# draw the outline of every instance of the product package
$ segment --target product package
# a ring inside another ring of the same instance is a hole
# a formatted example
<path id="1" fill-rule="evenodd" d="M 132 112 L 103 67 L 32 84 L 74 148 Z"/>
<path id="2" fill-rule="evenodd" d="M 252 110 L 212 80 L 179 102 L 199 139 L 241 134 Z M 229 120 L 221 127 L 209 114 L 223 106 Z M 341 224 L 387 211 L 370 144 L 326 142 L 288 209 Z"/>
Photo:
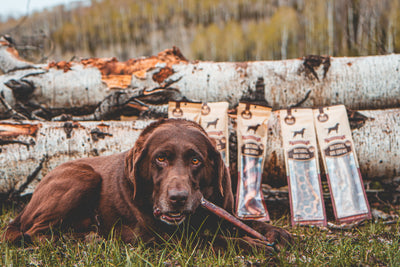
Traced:
<path id="1" fill-rule="evenodd" d="M 229 140 L 228 117 L 228 108 L 229 104 L 226 102 L 216 102 L 214 103 L 203 103 L 201 107 L 201 116 L 200 122 L 201 126 L 205 129 L 209 136 L 215 140 L 217 149 L 221 154 L 224 161 L 227 166 L 229 166 Z"/>
<path id="2" fill-rule="evenodd" d="M 261 186 L 263 169 L 265 157 L 265 148 L 268 130 L 267 125 L 269 119 L 271 115 L 271 108 L 247 103 L 239 103 L 237 118 L 238 157 L 238 180 L 236 206 L 236 215 L 241 219 L 246 219 L 266 221 L 270 220 L 267 208 L 264 201 Z"/>
<path id="3" fill-rule="evenodd" d="M 168 111 L 168 117 L 171 118 L 178 118 L 190 120 L 194 121 L 198 123 L 200 122 L 200 113 L 202 104 L 199 102 L 195 102 L 175 101 L 171 101 L 169 102 Z"/>
<path id="4" fill-rule="evenodd" d="M 318 142 L 321 152 L 329 186 L 330 188 L 335 216 L 339 223 L 348 223 L 371 218 L 371 214 L 356 156 L 347 114 L 345 107 L 341 105 L 313 109 L 315 126 L 317 131 Z"/>
<path id="5" fill-rule="evenodd" d="M 308 225 L 306 224 L 326 226 L 327 222 L 323 197 L 320 175 L 316 137 L 313 119 L 313 113 L 312 109 L 286 109 L 279 111 L 279 115 L 283 142 L 288 183 L 292 225 Z"/>

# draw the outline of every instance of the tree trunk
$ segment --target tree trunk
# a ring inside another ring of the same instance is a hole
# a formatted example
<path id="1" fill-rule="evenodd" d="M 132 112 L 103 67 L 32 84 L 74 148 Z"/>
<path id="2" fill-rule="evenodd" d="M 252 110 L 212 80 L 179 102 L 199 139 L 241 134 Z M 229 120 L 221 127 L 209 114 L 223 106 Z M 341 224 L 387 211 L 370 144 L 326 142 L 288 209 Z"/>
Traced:
<path id="1" fill-rule="evenodd" d="M 8 195 L 14 192 L 31 193 L 38 182 L 47 172 L 63 162 L 84 157 L 106 155 L 127 150 L 131 148 L 143 128 L 151 122 L 150 120 L 138 120 L 134 121 L 78 122 L 35 122 L 27 121 L 23 123 L 0 122 L 0 151 L 0 194 Z M 361 111 L 357 113 L 349 113 L 355 147 L 364 179 L 375 179 L 392 178 L 400 175 L 400 143 L 398 137 L 400 133 L 400 109 Z M 264 171 L 263 181 L 274 186 L 281 186 L 286 184 L 286 175 L 279 121 L 277 117 L 278 112 L 274 112 L 269 122 L 269 132 L 267 144 L 267 156 Z M 231 172 L 235 180 L 236 168 L 236 143 L 232 143 Z M 230 140 L 235 140 L 232 132 Z M 37 172 L 37 176 L 31 175 Z"/>
<path id="2" fill-rule="evenodd" d="M 141 131 L 150 121 L 141 120 L 143 121 L 108 121 L 104 123 L 98 122 L 36 122 L 26 121 L 22 123 L 4 122 L 0 122 L 0 167 L 0 194 L 8 194 L 17 190 L 26 183 L 27 177 L 34 172 L 41 162 L 43 161 L 42 167 L 34 181 L 30 183 L 25 192 L 32 192 L 37 183 L 46 173 L 62 163 L 71 160 L 79 158 L 92 156 L 107 155 L 128 150 L 132 148 Z"/>
<path id="3" fill-rule="evenodd" d="M 317 56 L 309 56 L 298 59 L 275 61 L 237 62 L 188 62 L 177 48 L 164 51 L 155 56 L 141 59 L 132 59 L 125 62 L 119 62 L 115 59 L 90 59 L 77 62 L 65 62 L 51 63 L 45 66 L 29 64 L 15 57 L 16 51 L 4 40 L 0 45 L 0 68 L 5 74 L 0 76 L 0 93 L 11 108 L 32 112 L 36 109 L 41 110 L 42 118 L 51 119 L 63 112 L 75 115 L 86 115 L 93 112 L 106 98 L 116 94 L 128 94 L 125 103 L 118 102 L 118 112 L 106 115 L 107 119 L 118 119 L 120 112 L 133 107 L 126 104 L 139 98 L 139 103 L 146 108 L 150 108 L 156 101 L 151 99 L 143 104 L 143 99 L 156 90 L 163 90 L 162 98 L 164 104 L 171 99 L 179 100 L 183 97 L 194 100 L 209 101 L 229 101 L 232 108 L 242 99 L 254 99 L 258 95 L 262 95 L 264 101 L 276 109 L 295 105 L 301 102 L 303 107 L 310 107 L 343 104 L 354 110 L 363 109 L 394 108 L 400 106 L 400 55 L 373 56 L 353 58 L 341 58 Z M 0 118 L 10 117 L 10 110 L 0 103 Z M 105 117 L 88 116 L 88 119 L 101 120 Z M 27 118 L 34 118 L 28 114 Z"/>
<path id="4" fill-rule="evenodd" d="M 0 69 L 4 74 L 0 76 L 0 118 L 8 118 L 52 120 L 71 118 L 77 120 L 95 120 L 88 122 L 0 122 L 0 196 L 32 192 L 38 182 L 47 172 L 63 162 L 81 157 L 104 155 L 123 151 L 132 147 L 141 130 L 150 121 L 141 119 L 133 122 L 109 121 L 100 124 L 99 120 L 120 119 L 120 115 L 138 115 L 147 112 L 154 117 L 166 116 L 168 101 L 186 98 L 203 101 L 229 101 L 232 108 L 241 100 L 266 102 L 275 109 L 293 106 L 311 107 L 341 104 L 352 110 L 371 109 L 350 114 L 354 141 L 364 179 L 392 178 L 400 175 L 400 146 L 398 138 L 400 134 L 400 55 L 375 56 L 352 58 L 340 58 L 316 56 L 309 56 L 299 59 L 275 61 L 240 62 L 188 62 L 177 48 L 162 51 L 156 56 L 119 62 L 115 59 L 90 59 L 73 62 L 62 62 L 37 65 L 20 59 L 15 49 L 4 39 L 0 39 Z M 280 186 L 286 183 L 284 159 L 278 119 L 275 112 L 270 121 L 270 133 L 267 145 L 267 157 L 263 181 L 274 186 Z M 231 173 L 236 176 L 236 135 L 231 131 Z M 62 113 L 70 113 L 70 117 L 58 117 Z"/>

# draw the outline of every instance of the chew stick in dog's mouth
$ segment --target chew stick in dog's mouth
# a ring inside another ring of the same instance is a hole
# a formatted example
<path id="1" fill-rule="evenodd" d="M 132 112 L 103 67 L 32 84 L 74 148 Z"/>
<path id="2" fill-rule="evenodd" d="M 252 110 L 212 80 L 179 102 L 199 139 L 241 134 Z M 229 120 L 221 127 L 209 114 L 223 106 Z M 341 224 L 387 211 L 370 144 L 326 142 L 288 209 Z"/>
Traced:
<path id="1" fill-rule="evenodd" d="M 223 209 L 206 200 L 202 196 L 201 202 L 201 206 L 215 214 L 220 217 L 230 222 L 236 226 L 247 232 L 249 234 L 263 241 L 269 242 L 266 237 L 261 234 L 250 227 Z M 273 244 L 270 245 L 273 246 Z"/>
<path id="2" fill-rule="evenodd" d="M 183 222 L 186 217 L 186 214 L 179 212 L 170 212 L 162 213 L 159 208 L 157 208 L 153 211 L 153 215 L 157 218 L 158 218 L 162 221 L 170 225 L 177 225 Z"/>

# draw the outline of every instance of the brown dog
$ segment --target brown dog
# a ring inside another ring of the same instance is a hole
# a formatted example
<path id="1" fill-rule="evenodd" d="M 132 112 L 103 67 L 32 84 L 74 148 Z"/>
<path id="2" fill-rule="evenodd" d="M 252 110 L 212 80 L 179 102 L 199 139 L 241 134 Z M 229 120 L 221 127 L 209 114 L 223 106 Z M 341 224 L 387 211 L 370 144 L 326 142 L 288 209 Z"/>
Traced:
<path id="1" fill-rule="evenodd" d="M 6 241 L 16 243 L 22 240 L 28 241 L 46 236 L 51 228 L 63 229 L 72 228 L 75 232 L 84 234 L 96 229 L 101 236 L 107 237 L 113 229 L 115 236 L 119 236 L 123 241 L 135 243 L 139 238 L 145 242 L 154 241 L 158 238 L 173 233 L 182 222 L 188 223 L 195 229 L 203 224 L 204 220 L 208 218 L 204 228 L 216 229 L 219 219 L 200 207 L 201 196 L 232 213 L 234 200 L 232 194 L 230 177 L 221 157 L 212 141 L 198 124 L 187 120 L 162 119 L 152 124 L 143 130 L 133 149 L 129 151 L 109 156 L 81 159 L 65 163 L 51 171 L 38 185 L 31 200 L 22 212 L 9 224 L 3 237 Z M 254 222 L 250 225 L 267 237 L 270 242 L 285 240 L 289 241 L 292 237 L 286 231 L 262 222 Z M 265 245 L 262 241 L 245 237 L 247 244 L 258 246 Z M 227 222 L 223 229 L 229 231 L 232 227 Z"/>

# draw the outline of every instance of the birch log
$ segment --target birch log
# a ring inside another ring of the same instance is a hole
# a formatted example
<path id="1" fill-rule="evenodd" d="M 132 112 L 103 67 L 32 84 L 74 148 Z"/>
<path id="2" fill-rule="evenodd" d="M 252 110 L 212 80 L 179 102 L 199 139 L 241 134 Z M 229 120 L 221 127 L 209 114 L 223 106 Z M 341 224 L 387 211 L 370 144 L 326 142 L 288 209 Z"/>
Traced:
<path id="1" fill-rule="evenodd" d="M 26 184 L 26 180 L 38 167 L 43 160 L 42 168 L 33 182 L 29 184 L 24 193 L 32 192 L 37 183 L 47 172 L 63 162 L 78 158 L 111 154 L 127 150 L 131 148 L 143 128 L 152 121 L 146 120 L 138 120 L 134 121 L 80 122 L 35 122 L 29 121 L 21 123 L 6 121 L 0 123 L 0 135 L 2 142 L 0 157 L 0 194 L 8 194 L 13 191 L 17 191 Z M 361 111 L 365 118 L 352 132 L 359 161 L 364 179 L 373 179 L 392 178 L 400 175 L 400 116 L 400 109 Z M 279 121 L 277 117 L 278 112 L 274 112 L 269 122 L 269 132 L 267 144 L 267 156 L 263 178 L 264 182 L 277 186 L 286 184 L 286 177 L 284 159 Z M 235 174 L 235 162 L 231 162 L 231 173 Z M 236 160 L 235 153 L 232 158 Z M 236 148 L 236 143 L 231 145 Z"/>
<path id="2" fill-rule="evenodd" d="M 301 103 L 303 107 L 310 107 L 343 104 L 354 110 L 364 109 L 395 108 L 400 106 L 400 55 L 395 54 L 382 56 L 351 57 L 337 57 L 309 56 L 297 59 L 276 61 L 238 62 L 188 62 L 176 48 L 161 52 L 156 56 L 119 62 L 115 59 L 91 59 L 74 62 L 61 62 L 42 65 L 28 64 L 17 57 L 17 52 L 4 40 L 0 45 L 0 68 L 4 73 L 0 78 L 0 93 L 11 107 L 16 107 L 21 103 L 28 107 L 40 107 L 49 111 L 60 110 L 78 113 L 94 112 L 97 105 L 116 90 L 121 93 L 139 90 L 141 98 L 156 89 L 175 90 L 188 99 L 204 101 L 229 101 L 232 107 L 236 105 L 240 99 L 254 99 L 260 97 L 275 109 L 288 107 Z M 0 104 L 0 117 L 7 118 L 6 109 Z M 176 94 L 167 94 L 167 98 L 175 98 Z M 104 119 L 99 117 L 90 117 L 94 119 Z"/>
<path id="3" fill-rule="evenodd" d="M 141 120 L 143 121 L 109 121 L 105 123 L 97 122 L 37 122 L 27 121 L 20 123 L 12 122 L 8 121 L 0 122 L 0 167 L 0 195 L 9 194 L 15 191 L 19 191 L 22 186 L 27 183 L 27 179 L 38 167 L 43 160 L 42 168 L 33 182 L 30 183 L 24 193 L 31 193 L 40 179 L 49 171 L 64 162 L 78 158 L 103 155 L 107 155 L 128 150 L 132 148 L 142 129 L 152 121 Z"/>
<path id="4" fill-rule="evenodd" d="M 0 118 L 9 118 L 10 108 L 17 109 L 22 106 L 24 111 L 32 112 L 38 110 L 43 110 L 48 113 L 52 113 L 49 117 L 53 117 L 63 113 L 69 113 L 80 115 L 86 115 L 90 113 L 95 113 L 97 107 L 102 103 L 107 104 L 101 106 L 98 113 L 105 110 L 117 111 L 115 118 L 119 118 L 123 108 L 128 109 L 135 105 L 129 102 L 133 99 L 140 100 L 140 103 L 147 102 L 154 104 L 166 104 L 170 99 L 179 100 L 180 94 L 176 97 L 176 90 L 172 88 L 160 93 L 160 88 L 168 87 L 169 83 L 163 84 L 164 75 L 169 75 L 173 64 L 187 62 L 177 49 L 165 50 L 156 56 L 140 59 L 133 59 L 126 62 L 118 62 L 115 58 L 103 59 L 87 59 L 76 62 L 51 62 L 47 64 L 36 65 L 29 63 L 18 57 L 18 53 L 8 42 L 0 40 L 0 69 L 4 74 L 0 76 L 0 94 L 7 105 L 0 103 Z M 160 83 L 157 87 L 147 90 L 131 84 L 132 75 L 140 79 L 145 76 L 147 70 L 154 69 L 161 63 L 165 67 L 150 78 Z M 106 116 L 89 116 L 82 118 L 95 120 L 110 119 L 111 111 L 106 111 Z"/>

